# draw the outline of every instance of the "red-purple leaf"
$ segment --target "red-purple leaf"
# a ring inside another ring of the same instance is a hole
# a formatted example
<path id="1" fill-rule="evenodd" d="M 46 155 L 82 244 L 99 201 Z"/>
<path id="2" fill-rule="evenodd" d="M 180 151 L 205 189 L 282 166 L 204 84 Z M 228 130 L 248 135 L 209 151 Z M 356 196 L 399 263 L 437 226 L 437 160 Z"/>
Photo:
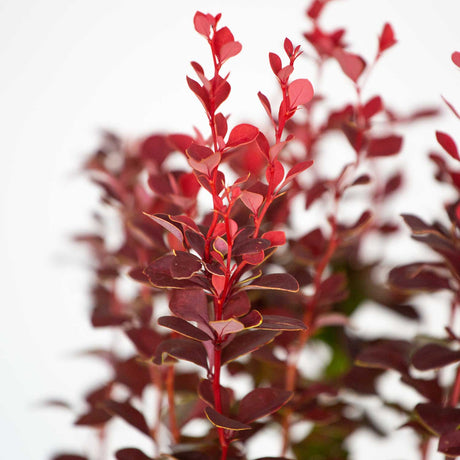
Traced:
<path id="1" fill-rule="evenodd" d="M 88 457 L 79 455 L 77 454 L 59 454 L 54 456 L 53 456 L 52 460 L 89 460 Z"/>
<path id="2" fill-rule="evenodd" d="M 289 99 L 290 109 L 293 109 L 301 105 L 307 104 L 313 97 L 314 92 L 313 87 L 311 83 L 308 79 L 297 79 L 289 84 L 288 89 L 288 95 Z"/>
<path id="3" fill-rule="evenodd" d="M 185 360 L 196 364 L 206 369 L 208 368 L 207 359 L 207 355 L 205 349 L 201 343 L 197 341 L 183 338 L 179 338 L 177 339 L 169 339 L 164 341 L 158 346 L 153 362 L 158 365 L 163 364 L 167 360 L 168 356 L 172 356 L 173 358 Z"/>
<path id="4" fill-rule="evenodd" d="M 160 225 L 167 230 L 176 237 L 179 241 L 183 241 L 183 234 L 179 225 L 171 220 L 171 216 L 164 214 L 157 214 L 153 215 L 144 212 L 144 216 L 145 215 Z"/>
<path id="5" fill-rule="evenodd" d="M 110 400 L 104 402 L 104 407 L 110 414 L 115 415 L 120 417 L 132 426 L 136 428 L 143 433 L 150 437 L 150 430 L 144 417 L 143 414 L 136 409 L 128 402 L 124 402 L 122 403 Z"/>
<path id="6" fill-rule="evenodd" d="M 369 346 L 359 353 L 356 359 L 356 364 L 360 366 L 367 367 L 385 369 L 393 369 L 398 371 L 403 374 L 407 374 L 408 364 L 408 360 L 407 356 L 408 352 L 408 343 L 403 341 L 387 341 Z"/>
<path id="7" fill-rule="evenodd" d="M 418 369 L 423 371 L 441 368 L 450 364 L 460 361 L 460 350 L 456 351 L 435 343 L 431 343 L 422 347 L 415 352 L 411 360 L 413 365 Z"/>
<path id="8" fill-rule="evenodd" d="M 162 339 L 161 335 L 156 331 L 148 327 L 141 327 L 137 328 L 131 328 L 125 331 L 126 334 L 136 347 L 139 352 L 145 356 L 152 356 Z"/>
<path id="9" fill-rule="evenodd" d="M 346 76 L 356 83 L 358 79 L 364 70 L 366 65 L 364 59 L 360 56 L 346 51 L 341 48 L 335 48 L 334 55 Z"/>
<path id="10" fill-rule="evenodd" d="M 403 140 L 401 136 L 395 135 L 390 135 L 390 136 L 375 138 L 371 139 L 368 146 L 367 153 L 368 157 L 374 157 L 389 156 L 397 154 L 401 149 Z"/>
<path id="11" fill-rule="evenodd" d="M 248 296 L 246 292 L 240 291 L 232 296 L 224 305 L 223 310 L 223 318 L 228 319 L 232 317 L 239 317 L 247 314 L 251 307 L 250 301 Z"/>
<path id="12" fill-rule="evenodd" d="M 263 319 L 262 324 L 257 328 L 263 330 L 286 331 L 298 331 L 307 329 L 306 325 L 300 320 L 296 318 L 289 317 L 277 315 L 263 315 Z"/>
<path id="13" fill-rule="evenodd" d="M 255 140 L 259 132 L 258 128 L 252 125 L 248 124 L 239 124 L 233 128 L 229 135 L 226 145 L 227 148 L 232 148 L 247 144 Z"/>
<path id="14" fill-rule="evenodd" d="M 381 53 L 392 46 L 397 43 L 392 26 L 388 23 L 385 23 L 381 34 L 379 38 L 379 54 Z"/>
<path id="15" fill-rule="evenodd" d="M 251 284 L 244 287 L 245 290 L 256 289 L 267 289 L 287 291 L 292 292 L 296 292 L 299 290 L 299 286 L 295 278 L 291 275 L 287 273 L 278 273 L 276 274 L 270 274 L 264 275 L 252 282 Z"/>
<path id="16" fill-rule="evenodd" d="M 208 313 L 208 304 L 206 294 L 201 290 L 179 290 L 173 291 L 169 305 L 170 310 L 179 317 L 187 321 L 207 322 L 209 320 Z"/>
<path id="17" fill-rule="evenodd" d="M 217 427 L 223 428 L 229 430 L 234 431 L 247 430 L 252 428 L 246 424 L 239 422 L 241 421 L 231 419 L 219 413 L 211 407 L 206 407 L 205 412 L 206 416 L 211 423 Z"/>
<path id="18" fill-rule="evenodd" d="M 158 324 L 162 326 L 172 330 L 186 337 L 190 338 L 194 340 L 202 341 L 206 341 L 212 339 L 207 334 L 195 326 L 181 318 L 172 316 L 163 316 L 158 319 Z"/>
<path id="19" fill-rule="evenodd" d="M 238 412 L 238 419 L 244 423 L 250 423 L 258 419 L 266 416 L 278 410 L 289 401 L 292 396 L 291 392 L 274 388 L 257 388 L 245 396 L 240 402 Z"/>
<path id="20" fill-rule="evenodd" d="M 456 66 L 460 67 L 460 52 L 458 51 L 456 51 L 452 53 L 451 57 L 452 61 Z"/>
<path id="21" fill-rule="evenodd" d="M 211 381 L 207 379 L 200 380 L 198 387 L 198 394 L 201 399 L 209 405 L 214 408 L 215 408 L 214 394 L 213 385 Z M 222 409 L 224 414 L 229 412 L 231 403 L 233 398 L 232 391 L 225 387 L 221 386 L 220 388 L 221 396 Z"/>
<path id="22" fill-rule="evenodd" d="M 255 254 L 260 252 L 270 247 L 270 241 L 266 239 L 260 238 L 252 238 L 245 241 L 239 241 L 234 246 L 232 254 L 235 256 L 240 256 L 246 254 Z"/>
<path id="23" fill-rule="evenodd" d="M 180 251 L 176 251 L 174 254 L 174 258 L 171 264 L 171 276 L 176 279 L 187 279 L 191 278 L 194 274 L 200 271 L 202 267 L 200 259 L 194 255 L 186 252 Z"/>
<path id="24" fill-rule="evenodd" d="M 273 340 L 280 332 L 279 331 L 249 330 L 240 333 L 239 335 L 235 336 L 234 340 L 227 345 L 223 350 L 222 355 L 222 365 L 239 358 L 260 348 Z"/>
<path id="25" fill-rule="evenodd" d="M 452 137 L 445 133 L 438 131 L 436 131 L 436 138 L 438 142 L 449 155 L 453 158 L 459 161 L 460 161 L 460 158 L 458 150 L 455 142 L 452 138 Z"/>

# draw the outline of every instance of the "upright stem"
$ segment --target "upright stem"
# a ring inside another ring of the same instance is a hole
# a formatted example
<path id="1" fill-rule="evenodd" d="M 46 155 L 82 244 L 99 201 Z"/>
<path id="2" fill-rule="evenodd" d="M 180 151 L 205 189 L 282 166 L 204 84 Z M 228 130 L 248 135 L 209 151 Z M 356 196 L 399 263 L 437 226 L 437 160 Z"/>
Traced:
<path id="1" fill-rule="evenodd" d="M 168 366 L 166 376 L 166 386 L 168 402 L 169 417 L 169 421 L 170 429 L 174 442 L 174 443 L 178 443 L 180 438 L 179 430 L 177 424 L 175 405 L 174 394 L 175 394 L 174 387 L 174 380 L 175 370 L 174 366 Z"/>

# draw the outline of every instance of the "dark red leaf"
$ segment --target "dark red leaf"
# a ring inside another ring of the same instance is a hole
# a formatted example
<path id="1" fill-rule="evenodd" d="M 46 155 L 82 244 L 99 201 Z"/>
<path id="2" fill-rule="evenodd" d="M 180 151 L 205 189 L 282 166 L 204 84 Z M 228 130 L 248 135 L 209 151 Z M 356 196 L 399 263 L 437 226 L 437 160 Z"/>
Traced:
<path id="1" fill-rule="evenodd" d="M 393 369 L 398 371 L 402 374 L 406 374 L 408 369 L 408 348 L 409 346 L 407 342 L 393 340 L 395 341 L 388 341 L 369 346 L 359 353 L 356 359 L 356 364 L 360 366 L 367 367 L 385 369 Z"/>
<path id="2" fill-rule="evenodd" d="M 301 105 L 305 105 L 313 98 L 314 92 L 313 87 L 311 83 L 308 79 L 296 79 L 290 83 L 288 87 L 289 107 L 291 110 Z"/>
<path id="3" fill-rule="evenodd" d="M 212 329 L 217 333 L 218 337 L 223 337 L 229 334 L 233 334 L 241 331 L 245 329 L 245 325 L 241 322 L 233 318 L 231 318 L 226 320 L 210 321 L 209 324 Z"/>
<path id="4" fill-rule="evenodd" d="M 254 289 L 269 289 L 287 291 L 292 292 L 296 292 L 299 290 L 299 286 L 297 282 L 293 276 L 287 273 L 278 273 L 276 274 L 270 274 L 264 275 L 252 282 L 251 284 L 244 287 L 245 290 Z"/>
<path id="5" fill-rule="evenodd" d="M 52 460 L 89 460 L 88 457 L 79 455 L 77 454 L 59 454 L 54 456 L 53 456 Z"/>
<path id="6" fill-rule="evenodd" d="M 245 241 L 239 242 L 235 244 L 233 250 L 232 255 L 236 256 L 240 256 L 244 254 L 253 254 L 258 253 L 270 247 L 270 241 L 266 239 L 260 238 L 252 238 Z"/>
<path id="7" fill-rule="evenodd" d="M 438 142 L 449 155 L 453 158 L 460 161 L 460 158 L 458 150 L 456 144 L 452 138 L 452 137 L 445 133 L 438 131 L 436 131 L 436 138 Z"/>
<path id="8" fill-rule="evenodd" d="M 447 347 L 435 343 L 431 343 L 419 348 L 413 355 L 411 360 L 413 365 L 418 369 L 423 371 L 441 368 L 450 364 L 460 361 L 460 350 L 452 350 Z"/>
<path id="9" fill-rule="evenodd" d="M 197 389 L 199 397 L 208 404 L 212 407 L 215 408 L 214 394 L 213 385 L 211 381 L 207 379 L 202 379 L 199 384 Z M 221 394 L 221 400 L 223 413 L 229 413 L 232 400 L 232 391 L 225 387 L 221 386 L 220 388 Z"/>
<path id="10" fill-rule="evenodd" d="M 241 421 L 231 419 L 219 413 L 211 407 L 206 407 L 205 412 L 206 416 L 211 423 L 217 427 L 224 428 L 228 430 L 234 431 L 247 430 L 252 428 L 246 424 L 239 422 Z"/>
<path id="11" fill-rule="evenodd" d="M 174 358 L 189 361 L 207 369 L 207 354 L 201 342 L 183 338 L 179 338 L 175 339 L 169 339 L 162 342 L 158 347 L 153 362 L 158 365 L 160 365 L 164 363 L 168 356 L 172 356 Z"/>
<path id="12" fill-rule="evenodd" d="M 367 174 L 362 174 L 356 179 L 355 179 L 351 185 L 352 186 L 361 185 L 365 185 L 370 183 L 371 181 L 371 179 L 369 175 Z"/>
<path id="13" fill-rule="evenodd" d="M 401 136 L 395 135 L 391 135 L 385 137 L 375 138 L 371 139 L 368 146 L 367 151 L 368 157 L 374 157 L 389 156 L 397 154 L 401 149 L 403 140 Z"/>
<path id="14" fill-rule="evenodd" d="M 222 365 L 239 358 L 260 348 L 273 340 L 279 333 L 278 331 L 250 330 L 239 333 L 223 350 L 222 355 Z"/>
<path id="15" fill-rule="evenodd" d="M 150 430 L 144 417 L 143 414 L 136 409 L 128 402 L 124 402 L 122 403 L 110 400 L 104 402 L 104 407 L 110 414 L 115 415 L 120 417 L 132 426 L 136 428 L 143 433 L 150 437 Z"/>
<path id="16" fill-rule="evenodd" d="M 226 146 L 228 148 L 232 148 L 249 143 L 256 139 L 257 135 L 259 134 L 259 130 L 255 126 L 248 124 L 240 124 L 235 126 L 230 133 Z"/>
<path id="17" fill-rule="evenodd" d="M 238 412 L 238 419 L 244 423 L 250 423 L 258 419 L 266 416 L 278 410 L 287 403 L 292 396 L 291 392 L 274 388 L 257 388 L 246 395 L 240 402 Z"/>
<path id="18" fill-rule="evenodd" d="M 400 188 L 402 184 L 402 174 L 399 172 L 389 178 L 384 187 L 384 188 L 383 192 L 384 196 L 388 196 L 399 189 L 401 189 Z"/>
<path id="19" fill-rule="evenodd" d="M 381 34 L 379 38 L 379 53 L 381 53 L 392 46 L 397 43 L 392 26 L 388 23 L 385 23 Z"/>
<path id="20" fill-rule="evenodd" d="M 224 305 L 223 310 L 223 318 L 226 319 L 233 317 L 239 317 L 247 314 L 251 307 L 250 301 L 248 296 L 246 292 L 240 291 L 232 296 Z"/>
<path id="21" fill-rule="evenodd" d="M 171 216 L 164 214 L 159 214 L 151 215 L 153 214 L 143 213 L 148 217 L 160 225 L 167 230 L 176 237 L 179 241 L 183 241 L 183 234 L 181 229 L 179 225 L 171 220 Z"/>
<path id="22" fill-rule="evenodd" d="M 414 263 L 396 267 L 390 271 L 388 278 L 390 284 L 400 290 L 408 292 L 428 292 L 437 291 L 443 289 L 449 289 L 450 287 L 449 279 L 439 273 L 428 264 L 422 263 Z"/>

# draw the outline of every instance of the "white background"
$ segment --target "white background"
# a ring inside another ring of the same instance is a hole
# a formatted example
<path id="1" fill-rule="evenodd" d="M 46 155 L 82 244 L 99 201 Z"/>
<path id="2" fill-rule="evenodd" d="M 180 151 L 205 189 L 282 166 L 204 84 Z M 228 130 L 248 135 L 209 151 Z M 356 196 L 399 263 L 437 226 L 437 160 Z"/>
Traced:
<path id="1" fill-rule="evenodd" d="M 15 460 L 44 460 L 61 447 L 80 448 L 90 438 L 85 430 L 71 427 L 73 416 L 61 410 L 39 408 L 40 400 L 55 397 L 77 403 L 85 387 L 103 379 L 107 371 L 98 363 L 71 356 L 84 347 L 109 344 L 109 334 L 91 330 L 86 313 L 89 309 L 87 260 L 81 248 L 70 243 L 70 235 L 91 227 L 90 215 L 97 202 L 97 193 L 77 171 L 86 155 L 97 143 L 99 129 L 108 128 L 130 138 L 161 130 L 189 132 L 195 125 L 206 129 L 201 107 L 187 88 L 184 75 L 192 73 L 188 62 L 195 60 L 210 68 L 205 42 L 193 31 L 192 20 L 195 10 L 223 14 L 223 21 L 243 45 L 243 52 L 230 63 L 232 95 L 224 107 L 236 119 L 261 123 L 264 114 L 255 94 L 260 90 L 270 96 L 276 93 L 267 57 L 268 51 L 280 51 L 285 35 L 308 49 L 300 33 L 309 27 L 304 16 L 306 1 L 245 0 L 209 1 L 101 0 L 0 0 L 0 204 L 1 286 L 2 312 L 0 327 L 0 458 Z M 324 19 L 327 28 L 342 25 L 349 29 L 350 49 L 370 58 L 375 54 L 376 40 L 385 20 L 393 24 L 399 43 L 380 63 L 368 84 L 367 97 L 382 92 L 391 103 L 405 113 L 422 105 L 439 104 L 441 93 L 460 108 L 459 73 L 450 62 L 450 52 L 460 48 L 460 3 L 456 0 L 342 0 L 329 7 Z M 439 204 L 423 184 L 431 169 L 422 166 L 428 148 L 435 146 L 433 131 L 439 127 L 454 134 L 458 128 L 452 115 L 428 124 L 422 123 L 412 131 L 403 151 L 411 174 L 411 208 L 427 216 L 436 215 Z M 413 438 L 402 430 L 383 443 L 365 436 L 353 443 L 354 458 L 361 460 L 410 460 L 418 458 L 413 452 Z M 352 87 L 331 62 L 331 80 L 326 76 L 324 85 L 332 90 L 338 102 L 353 98 Z M 299 66 L 297 76 L 314 79 L 307 61 Z M 265 450 L 253 454 L 278 454 Z"/>

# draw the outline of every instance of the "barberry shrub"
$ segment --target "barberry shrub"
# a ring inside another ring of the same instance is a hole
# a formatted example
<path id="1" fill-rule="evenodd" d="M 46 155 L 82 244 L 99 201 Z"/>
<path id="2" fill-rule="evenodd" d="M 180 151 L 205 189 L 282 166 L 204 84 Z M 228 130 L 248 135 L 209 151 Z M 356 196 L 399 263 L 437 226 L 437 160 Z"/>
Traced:
<path id="1" fill-rule="evenodd" d="M 459 338 L 453 326 L 460 300 L 460 186 L 459 153 L 453 137 L 439 129 L 434 135 L 442 151 L 430 154 L 436 180 L 453 189 L 454 199 L 447 203 L 444 222 L 429 222 L 408 212 L 401 217 L 391 213 L 393 199 L 404 183 L 403 171 L 387 166 L 403 147 L 399 126 L 436 115 L 436 110 L 424 109 L 402 116 L 388 106 L 382 94 L 364 98 L 364 87 L 376 65 L 397 42 L 392 25 L 385 23 L 377 38 L 375 55 L 367 60 L 347 48 L 344 29 L 328 31 L 321 26 L 321 17 L 328 0 L 314 0 L 306 11 L 311 26 L 304 36 L 318 70 L 316 78 L 296 73 L 296 63 L 303 58 L 301 46 L 286 37 L 283 49 L 269 54 L 268 63 L 279 90 L 279 98 L 269 98 L 260 91 L 257 96 L 268 121 L 261 126 L 236 122 L 222 108 L 231 91 L 227 67 L 242 48 L 220 16 L 196 12 L 192 23 L 210 50 L 210 67 L 192 61 L 193 77 L 187 77 L 188 86 L 202 106 L 209 125 L 208 132 L 153 134 L 131 144 L 108 132 L 97 150 L 85 163 L 84 169 L 101 191 L 101 205 L 96 217 L 100 230 L 75 237 L 90 247 L 94 264 L 92 326 L 120 330 L 132 344 L 129 356 L 113 349 L 92 351 L 112 367 L 111 379 L 85 394 L 86 410 L 76 416 L 75 425 L 94 428 L 101 452 L 57 454 L 53 460 L 83 460 L 103 458 L 112 418 L 118 418 L 150 440 L 150 451 L 130 445 L 107 454 L 119 460 L 175 459 L 180 460 L 246 459 L 248 446 L 256 453 L 264 431 L 274 427 L 281 435 L 280 451 L 264 459 L 350 459 L 349 439 L 363 428 L 385 437 L 377 414 L 365 408 L 369 395 L 406 419 L 401 429 L 412 430 L 418 440 L 421 459 L 427 458 L 430 443 L 447 456 L 460 455 L 460 408 L 460 370 L 453 375 L 443 369 L 460 361 Z M 451 315 L 443 337 L 367 338 L 354 329 L 350 318 L 371 302 L 410 322 L 419 322 L 418 298 L 441 290 Z M 370 258 L 365 250 L 370 244 L 386 246 L 403 222 L 411 229 L 413 239 L 431 248 L 434 257 L 388 269 L 381 257 Z M 319 91 L 321 70 L 327 61 L 334 61 L 354 89 L 355 99 L 338 108 Z M 387 400 L 379 388 L 378 382 L 389 372 L 399 373 L 401 384 L 413 388 L 420 402 L 413 407 Z M 328 139 L 341 137 L 345 154 L 335 156 L 333 165 L 323 160 Z M 121 239 L 116 247 L 108 243 L 112 227 L 107 224 L 106 211 L 116 215 Z M 313 372 L 308 362 L 318 349 L 325 358 L 319 370 Z M 454 53 L 451 60 L 459 67 L 460 53 Z M 445 101 L 455 117 L 460 118 L 453 105 Z M 188 429 L 198 421 L 199 430 Z"/>

